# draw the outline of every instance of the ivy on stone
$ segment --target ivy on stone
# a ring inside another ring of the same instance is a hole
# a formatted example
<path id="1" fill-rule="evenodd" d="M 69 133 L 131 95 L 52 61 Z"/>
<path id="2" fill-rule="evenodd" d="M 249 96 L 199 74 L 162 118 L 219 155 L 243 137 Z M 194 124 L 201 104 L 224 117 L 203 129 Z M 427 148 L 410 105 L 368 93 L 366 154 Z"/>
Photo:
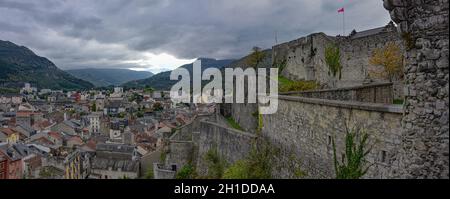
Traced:
<path id="1" fill-rule="evenodd" d="M 283 59 L 285 60 L 279 61 L 275 61 L 274 66 L 274 67 L 278 68 L 279 73 L 280 73 L 284 70 L 287 65 L 287 60 Z"/>
<path id="2" fill-rule="evenodd" d="M 328 45 L 325 49 L 325 61 L 329 68 L 329 75 L 333 75 L 333 77 L 337 77 L 335 76 L 339 75 L 338 78 L 341 79 L 341 74 L 342 66 L 340 62 L 340 51 L 338 46 L 334 45 Z"/>

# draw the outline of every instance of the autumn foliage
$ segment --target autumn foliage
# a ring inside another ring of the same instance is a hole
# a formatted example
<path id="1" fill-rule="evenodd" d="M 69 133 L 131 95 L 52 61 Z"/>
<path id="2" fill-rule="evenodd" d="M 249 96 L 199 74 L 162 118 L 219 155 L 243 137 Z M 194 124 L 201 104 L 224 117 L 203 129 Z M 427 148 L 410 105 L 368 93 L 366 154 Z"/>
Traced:
<path id="1" fill-rule="evenodd" d="M 378 67 L 369 71 L 369 75 L 373 77 L 382 78 L 386 78 L 392 81 L 396 78 L 401 78 L 403 74 L 403 59 L 404 59 L 401 48 L 396 44 L 390 41 L 385 47 L 381 48 L 375 49 L 372 56 L 369 60 L 370 64 Z"/>

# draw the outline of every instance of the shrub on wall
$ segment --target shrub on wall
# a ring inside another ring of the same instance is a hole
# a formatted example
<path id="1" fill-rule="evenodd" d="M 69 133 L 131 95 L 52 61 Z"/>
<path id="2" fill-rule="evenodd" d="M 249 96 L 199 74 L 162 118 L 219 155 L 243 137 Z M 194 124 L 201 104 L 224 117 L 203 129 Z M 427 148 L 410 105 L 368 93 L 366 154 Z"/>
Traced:
<path id="1" fill-rule="evenodd" d="M 272 159 L 275 153 L 273 148 L 268 142 L 264 142 L 254 146 L 247 158 L 242 160 L 238 161 L 231 166 L 225 170 L 223 177 L 225 179 L 268 179 L 272 178 Z"/>
<path id="2" fill-rule="evenodd" d="M 154 179 L 153 167 L 149 167 L 145 175 L 145 179 Z"/>
<path id="3" fill-rule="evenodd" d="M 366 157 L 370 152 L 371 148 L 367 149 L 368 140 L 369 136 L 363 130 L 359 131 L 353 130 L 348 130 L 346 134 L 345 141 L 345 152 L 343 155 L 341 163 L 337 160 L 336 147 L 334 139 L 332 139 L 333 150 L 335 171 L 337 179 L 358 179 L 366 174 L 370 166 L 366 166 Z"/>
<path id="4" fill-rule="evenodd" d="M 314 90 L 315 89 L 319 86 L 315 81 L 296 81 L 290 80 L 282 76 L 279 76 L 278 80 L 279 86 L 279 91 L 281 92 L 300 91 Z"/>
<path id="5" fill-rule="evenodd" d="M 163 163 L 164 163 L 167 157 L 167 153 L 164 151 L 162 151 L 160 155 L 160 162 Z"/>
<path id="6" fill-rule="evenodd" d="M 247 161 L 243 160 L 239 160 L 231 166 L 225 170 L 223 177 L 223 179 L 249 179 L 249 170 Z"/>
<path id="7" fill-rule="evenodd" d="M 339 47 L 338 47 L 335 45 L 328 45 L 325 49 L 325 61 L 329 68 L 329 75 L 333 75 L 333 77 L 337 77 L 335 76 L 339 75 L 338 78 L 341 79 L 341 73 L 342 67 L 340 61 L 340 52 Z"/>
<path id="8" fill-rule="evenodd" d="M 179 171 L 176 176 L 176 179 L 194 179 L 196 175 L 195 168 L 190 164 L 183 166 Z"/>
<path id="9" fill-rule="evenodd" d="M 258 124 L 256 130 L 256 131 L 258 134 L 262 131 L 263 125 L 263 119 L 262 115 L 259 111 L 259 107 L 258 106 L 258 110 L 253 113 L 252 114 L 253 118 L 254 116 L 256 120 L 257 118 L 257 122 Z"/>
<path id="10" fill-rule="evenodd" d="M 259 110 L 258 113 L 258 127 L 257 131 L 259 134 L 262 130 L 264 126 L 263 122 L 263 118 L 262 114 L 259 113 Z"/>
<path id="11" fill-rule="evenodd" d="M 208 172 L 207 177 L 210 178 L 214 179 L 218 179 L 222 178 L 226 165 L 226 161 L 222 159 L 219 154 L 216 147 L 211 148 L 206 154 L 204 158 L 206 163 L 208 167 Z"/>
<path id="12" fill-rule="evenodd" d="M 402 33 L 401 36 L 404 42 L 407 49 L 408 50 L 410 50 L 414 48 L 415 46 L 415 40 L 413 38 L 411 33 L 409 32 L 404 32 L 406 33 Z"/>
<path id="13" fill-rule="evenodd" d="M 226 119 L 228 123 L 232 128 L 242 131 L 244 131 L 244 129 L 235 121 L 233 117 L 229 116 L 231 117 L 226 117 Z"/>

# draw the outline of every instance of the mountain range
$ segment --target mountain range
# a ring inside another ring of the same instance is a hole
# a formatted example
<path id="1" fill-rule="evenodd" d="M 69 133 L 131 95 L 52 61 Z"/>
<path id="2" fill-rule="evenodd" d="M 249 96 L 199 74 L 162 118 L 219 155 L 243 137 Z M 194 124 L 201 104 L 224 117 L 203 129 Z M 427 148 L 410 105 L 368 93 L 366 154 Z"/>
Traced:
<path id="1" fill-rule="evenodd" d="M 26 47 L 17 45 L 11 42 L 0 40 L 0 87 L 9 88 L 23 86 L 23 83 L 28 82 L 39 88 L 62 89 L 72 90 L 79 89 L 88 89 L 94 87 L 92 83 L 79 79 L 60 69 L 52 62 L 46 58 L 38 56 L 32 51 Z"/>
<path id="2" fill-rule="evenodd" d="M 46 58 L 37 55 L 29 49 L 23 46 L 19 46 L 11 42 L 0 40 L 0 88 L 21 87 L 25 82 L 29 82 L 40 88 L 61 89 L 74 90 L 87 89 L 95 87 L 116 86 L 120 85 L 126 88 L 142 88 L 149 86 L 161 90 L 168 90 L 178 81 L 171 81 L 170 78 L 171 71 L 162 72 L 154 75 L 152 72 L 141 72 L 124 69 L 97 69 L 93 68 L 81 69 L 77 69 L 64 71 L 55 66 L 56 65 Z M 199 58 L 202 62 L 202 72 L 207 68 L 214 67 L 220 69 L 245 65 L 247 56 L 238 60 L 230 59 L 219 60 L 210 58 Z M 192 77 L 193 63 L 180 66 L 180 68 L 186 68 Z"/>
<path id="3" fill-rule="evenodd" d="M 81 69 L 67 70 L 65 71 L 76 77 L 92 83 L 97 87 L 104 87 L 113 85 L 116 86 L 123 84 L 130 81 L 148 78 L 154 75 L 153 73 L 145 71 L 136 71 L 125 69 L 103 69 L 87 68 L 85 69 Z"/>
<path id="4" fill-rule="evenodd" d="M 122 85 L 126 88 L 142 88 L 146 86 L 149 86 L 155 89 L 162 90 L 168 90 L 178 81 L 171 81 L 170 78 L 171 71 L 167 71 L 165 72 L 159 73 L 149 78 L 138 80 L 131 81 L 124 84 Z M 220 69 L 221 69 L 234 62 L 236 60 L 232 59 L 219 60 L 208 58 L 199 58 L 202 62 L 202 71 L 206 69 L 207 68 L 214 67 Z M 179 67 L 182 68 L 186 68 L 190 73 L 192 77 L 193 64 L 194 63 L 190 63 Z"/>

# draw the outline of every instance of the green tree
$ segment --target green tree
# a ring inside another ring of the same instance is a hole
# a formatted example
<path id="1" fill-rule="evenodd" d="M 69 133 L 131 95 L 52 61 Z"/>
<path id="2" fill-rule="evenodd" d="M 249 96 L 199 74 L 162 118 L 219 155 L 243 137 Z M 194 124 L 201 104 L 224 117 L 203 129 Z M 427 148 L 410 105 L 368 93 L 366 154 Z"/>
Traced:
<path id="1" fill-rule="evenodd" d="M 98 111 L 97 110 L 96 103 L 94 102 L 91 107 L 91 111 L 94 112 Z"/>
<path id="2" fill-rule="evenodd" d="M 155 89 L 147 85 L 146 85 L 144 89 L 144 93 L 151 93 L 155 91 Z"/>
<path id="3" fill-rule="evenodd" d="M 375 49 L 372 56 L 369 60 L 369 63 L 375 66 L 381 66 L 381 69 L 377 68 L 370 70 L 369 74 L 373 76 L 385 78 L 392 82 L 395 77 L 401 77 L 403 74 L 403 59 L 404 59 L 401 48 L 396 44 L 390 41 L 387 45 L 382 48 Z"/>
<path id="4" fill-rule="evenodd" d="M 126 114 L 127 113 L 122 113 L 124 112 L 118 114 L 118 118 L 125 118 Z"/>
<path id="5" fill-rule="evenodd" d="M 144 117 L 144 115 L 142 111 L 138 111 L 136 115 L 139 119 L 140 118 Z"/>
<path id="6" fill-rule="evenodd" d="M 162 111 L 163 109 L 162 104 L 158 102 L 157 102 L 153 104 L 153 110 L 156 111 Z"/>
<path id="7" fill-rule="evenodd" d="M 264 59 L 266 55 L 264 51 L 260 50 L 262 49 L 258 47 L 253 47 L 252 52 L 247 58 L 246 63 L 246 64 L 254 68 L 257 68 L 259 65 Z"/>

